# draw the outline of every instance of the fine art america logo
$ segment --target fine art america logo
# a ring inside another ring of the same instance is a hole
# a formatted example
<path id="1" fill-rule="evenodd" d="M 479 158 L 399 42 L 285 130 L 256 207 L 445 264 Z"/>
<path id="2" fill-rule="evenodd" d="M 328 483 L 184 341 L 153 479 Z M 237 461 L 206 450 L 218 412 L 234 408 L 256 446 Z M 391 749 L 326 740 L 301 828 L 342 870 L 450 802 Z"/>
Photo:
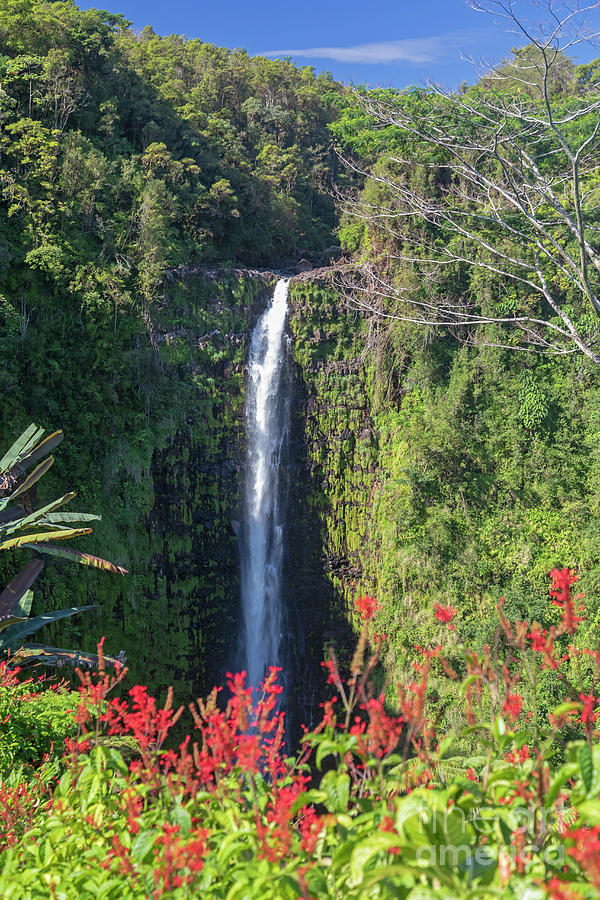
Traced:
<path id="1" fill-rule="evenodd" d="M 515 864 L 529 851 L 534 851 L 549 864 L 564 864 L 564 846 L 556 844 L 543 845 L 548 835 L 562 824 L 555 808 L 530 810 L 526 808 L 513 807 L 505 812 L 492 807 L 474 805 L 472 809 L 466 812 L 453 806 L 443 809 L 431 809 L 423 798 L 414 798 L 415 804 L 410 810 L 406 809 L 396 823 L 396 827 L 412 834 L 419 845 L 416 854 L 417 861 L 425 866 L 450 866 L 480 874 L 484 869 L 502 862 L 487 843 L 488 836 L 494 836 L 494 844 L 499 837 L 504 847 L 499 852 Z"/>

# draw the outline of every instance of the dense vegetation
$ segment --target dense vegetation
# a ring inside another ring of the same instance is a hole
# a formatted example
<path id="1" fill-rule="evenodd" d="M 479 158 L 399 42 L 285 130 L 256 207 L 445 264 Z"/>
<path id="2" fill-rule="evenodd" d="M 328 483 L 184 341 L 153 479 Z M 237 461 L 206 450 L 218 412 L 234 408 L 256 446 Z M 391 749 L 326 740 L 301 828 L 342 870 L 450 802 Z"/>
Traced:
<path id="1" fill-rule="evenodd" d="M 98 528 L 99 551 L 127 567 L 132 575 L 120 585 L 56 569 L 41 579 L 33 610 L 100 601 L 101 612 L 67 628 L 65 640 L 93 651 L 100 624 L 112 652 L 125 651 L 138 678 L 148 677 L 155 688 L 172 681 L 182 695 L 207 687 L 206 671 L 224 663 L 224 642 L 236 629 L 236 546 L 232 528 L 236 489 L 231 477 L 238 453 L 246 336 L 269 286 L 233 275 L 220 281 L 186 278 L 181 268 L 214 261 L 273 265 L 331 245 L 335 210 L 326 190 L 336 166 L 327 125 L 334 112 L 325 96 L 335 83 L 308 70 L 181 38 L 132 33 L 120 15 L 77 9 L 72 3 L 18 2 L 0 5 L 1 138 L 0 181 L 0 398 L 2 443 L 5 447 L 33 420 L 51 431 L 64 427 L 71 439 L 39 490 L 39 505 L 75 483 L 81 504 L 104 517 Z M 163 621 L 161 652 L 155 653 L 156 622 Z M 4 562 L 5 581 L 20 564 Z"/>
<path id="2" fill-rule="evenodd" d="M 429 614 L 437 620 L 439 645 L 420 649 L 412 679 L 403 683 L 400 713 L 390 716 L 370 681 L 384 638 L 376 633 L 379 604 L 369 595 L 357 599 L 356 612 L 364 624 L 347 677 L 332 656 L 325 665 L 333 694 L 324 702 L 322 722 L 305 736 L 298 756 L 285 757 L 283 714 L 277 710 L 279 670 L 271 668 L 257 697 L 245 686 L 243 674 L 227 676 L 230 697 L 224 710 L 217 703 L 217 691 L 190 706 L 196 730 L 175 750 L 162 747 L 183 709 L 174 710 L 172 693 L 162 709 L 142 685 L 130 688 L 128 701 L 110 696 L 126 672 L 106 673 L 101 656 L 98 673 L 80 673 L 79 694 L 66 692 L 61 684 L 22 683 L 1 664 L 0 711 L 8 713 L 0 765 L 4 780 L 0 792 L 1 889 L 6 898 L 183 898 L 196 895 L 244 900 L 398 898 L 410 900 L 480 900 L 484 898 L 574 900 L 598 897 L 600 747 L 597 726 L 599 666 L 597 646 L 567 649 L 581 623 L 580 596 L 573 596 L 574 573 L 555 569 L 550 592 L 559 620 L 550 631 L 531 621 L 510 622 L 500 608 L 495 643 L 480 654 L 462 644 L 460 617 L 454 607 L 438 605 Z M 428 684 L 435 669 L 451 682 L 464 700 L 463 724 L 440 735 L 428 701 Z M 548 706 L 537 693 L 543 678 L 553 700 Z M 129 741 L 129 767 L 116 741 Z M 21 734 L 24 711 L 31 724 L 28 736 Z"/>
<path id="3" fill-rule="evenodd" d="M 80 11 L 70 2 L 51 3 L 7 0 L 0 13 L 0 45 L 2 76 L 2 257 L 4 278 L 10 265 L 13 289 L 24 266 L 35 284 L 42 279 L 92 312 L 105 302 L 117 308 L 139 293 L 148 300 L 159 290 L 166 268 L 211 259 L 269 263 L 329 245 L 334 208 L 326 193 L 333 167 L 327 124 L 333 115 L 325 97 L 335 82 L 289 63 L 256 58 L 176 36 L 161 38 L 148 28 L 136 36 L 122 17 L 95 10 Z M 35 290 L 25 298 L 26 310 L 35 304 Z"/>
<path id="4" fill-rule="evenodd" d="M 523 85 L 503 81 L 500 88 L 484 81 L 462 93 L 464 106 L 453 113 L 451 99 L 419 89 L 402 93 L 387 91 L 340 102 L 340 118 L 331 126 L 353 168 L 369 176 L 357 198 L 346 202 L 340 235 L 360 266 L 358 277 L 337 280 L 350 308 L 343 316 L 365 323 L 357 342 L 343 350 L 372 409 L 355 437 L 363 461 L 357 478 L 357 450 L 343 458 L 341 468 L 355 490 L 362 479 L 365 514 L 357 513 L 347 545 L 362 571 L 362 587 L 375 591 L 383 604 L 384 629 L 392 637 L 392 664 L 407 665 L 414 644 L 428 632 L 428 610 L 433 602 L 450 602 L 460 606 L 473 639 L 489 641 L 491 612 L 502 591 L 514 616 L 543 615 L 545 574 L 556 565 L 575 564 L 592 596 L 598 587 L 598 459 L 596 451 L 600 405 L 597 366 L 576 353 L 544 353 L 539 341 L 528 343 L 508 317 L 526 314 L 560 324 L 545 298 L 494 271 L 458 261 L 460 253 L 492 266 L 494 259 L 485 247 L 456 232 L 437 211 L 458 209 L 469 184 L 463 172 L 453 169 L 449 151 L 391 123 L 410 114 L 416 121 L 431 122 L 437 114 L 441 130 L 463 129 L 465 145 L 473 137 L 463 107 L 478 108 L 479 97 L 493 89 L 499 111 L 521 108 Z M 597 98 L 597 64 L 579 67 L 560 57 L 550 97 L 559 115 Z M 556 294 L 579 329 L 596 345 L 597 317 L 570 279 L 548 266 Z M 596 247 L 597 174 L 587 173 L 584 212 Z M 340 511 L 335 482 L 327 490 L 333 501 L 326 516 L 338 540 L 349 514 Z M 509 256 L 518 254 L 515 246 L 485 219 L 480 232 Z M 549 140 L 534 147 L 549 181 L 559 163 Z M 336 348 L 330 349 L 330 378 L 339 401 L 349 390 L 347 373 L 335 373 Z M 415 196 L 436 204 L 430 221 L 415 214 Z M 569 141 L 593 136 L 595 117 L 590 114 Z M 487 173 L 499 183 L 500 162 L 483 155 Z M 459 311 L 484 320 L 461 329 Z M 566 230 L 553 231 L 573 254 L 577 252 Z M 345 577 L 343 587 L 351 599 L 357 572 Z M 331 470 L 339 458 L 332 445 L 325 468 Z M 508 221 L 515 229 L 521 220 L 506 211 Z M 590 265 L 590 280 L 597 289 L 598 277 Z M 596 627 L 597 610 L 593 611 L 588 628 Z M 390 121 L 383 127 L 380 103 Z M 506 316 L 506 322 L 484 321 Z M 369 447 L 377 459 L 369 461 Z"/>
<path id="5" fill-rule="evenodd" d="M 462 240 L 438 211 L 454 212 L 460 179 L 448 176 L 445 151 L 377 119 L 380 104 L 424 121 L 446 109 L 459 133 L 465 124 L 449 101 L 422 90 L 355 95 L 313 71 L 147 30 L 137 36 L 121 16 L 43 0 L 4 0 L 0 9 L 0 436 L 7 447 L 32 419 L 71 438 L 46 477 L 20 492 L 28 441 L 2 467 L 1 505 L 11 491 L 24 503 L 15 521 L 1 519 L 13 622 L 3 617 L 3 646 L 14 651 L 30 624 L 61 618 L 61 639 L 90 652 L 103 633 L 110 655 L 125 650 L 131 669 L 107 673 L 100 644 L 98 673 L 80 672 L 78 694 L 70 681 L 28 679 L 0 662 L 0 892 L 7 897 L 104 897 L 351 898 L 574 900 L 598 896 L 600 749 L 598 744 L 600 581 L 600 393 L 597 365 L 577 353 L 544 354 L 538 330 L 526 347 L 501 317 L 526 316 L 559 325 L 544 301 L 497 272 L 464 265 Z M 234 266 L 279 265 L 321 252 L 335 240 L 337 214 L 328 192 L 336 180 L 357 193 L 342 203 L 339 234 L 353 265 L 296 279 L 290 291 L 294 370 L 287 570 L 291 713 L 312 728 L 288 759 L 275 670 L 260 697 L 250 697 L 242 677 L 223 674 L 234 654 L 239 586 L 236 531 L 243 438 L 244 365 L 250 333 L 275 277 Z M 98 512 L 97 550 L 131 572 L 123 579 L 63 566 L 60 560 L 28 591 L 42 568 L 19 548 L 17 530 L 33 522 L 52 538 L 70 523 L 52 504 L 67 484 L 77 486 L 87 522 Z M 596 93 L 597 63 L 578 67 L 560 56 L 550 97 L 565 114 Z M 550 262 L 546 270 L 559 302 L 595 354 L 597 324 L 580 291 Z M 193 705 L 194 736 L 177 747 L 185 718 L 171 706 L 205 694 L 215 680 L 230 682 L 229 705 L 216 693 Z M 335 692 L 315 719 L 317 676 L 325 644 L 335 646 L 322 671 Z M 406 190 L 437 205 L 429 220 L 407 215 Z M 597 178 L 591 160 L 584 214 L 597 227 Z M 503 79 L 503 104 L 524 103 L 522 82 Z M 494 87 L 485 79 L 459 95 L 474 107 Z M 424 303 L 453 313 L 452 322 L 422 322 Z M 589 601 L 583 619 L 569 566 L 577 570 Z M 100 608 L 75 625 L 65 614 L 97 602 Z M 486 234 L 502 251 L 515 249 L 488 221 Z M 332 134 L 350 163 L 344 174 L 331 149 Z M 436 269 L 419 256 L 425 246 L 448 264 Z M 459 320 L 466 312 L 485 320 L 466 333 Z M 594 122 L 585 117 L 572 130 L 584 142 Z M 557 157 L 540 141 L 546 175 Z M 469 246 L 476 260 L 489 264 L 491 250 Z"/>

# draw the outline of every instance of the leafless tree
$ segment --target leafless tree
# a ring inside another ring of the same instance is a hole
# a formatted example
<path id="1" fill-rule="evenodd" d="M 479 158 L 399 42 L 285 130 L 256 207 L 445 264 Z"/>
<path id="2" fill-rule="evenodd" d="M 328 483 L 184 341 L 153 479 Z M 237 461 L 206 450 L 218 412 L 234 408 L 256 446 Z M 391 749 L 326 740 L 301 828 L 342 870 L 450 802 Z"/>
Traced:
<path id="1" fill-rule="evenodd" d="M 542 21 L 528 22 L 519 0 L 471 0 L 473 9 L 491 14 L 498 24 L 517 35 L 524 46 L 502 65 L 485 68 L 476 87 L 451 93 L 438 85 L 399 93 L 375 91 L 356 95 L 378 128 L 391 128 L 397 136 L 396 148 L 368 170 L 354 158 L 343 158 L 348 167 L 369 179 L 371 188 L 342 199 L 348 215 L 366 220 L 375 243 L 386 247 L 386 264 L 380 259 L 359 268 L 360 275 L 344 283 L 355 304 L 375 315 L 449 329 L 463 339 L 556 354 L 581 353 L 600 366 L 600 256 L 598 236 L 600 221 L 600 91 L 597 83 L 574 83 L 574 68 L 567 55 L 581 42 L 596 44 L 600 35 L 599 3 L 576 0 L 530 0 Z M 498 299 L 483 306 L 469 292 L 443 288 L 453 279 L 445 278 L 448 266 L 455 272 L 487 275 Z M 502 296 L 512 284 L 512 307 Z M 414 178 L 417 166 L 426 177 Z"/>

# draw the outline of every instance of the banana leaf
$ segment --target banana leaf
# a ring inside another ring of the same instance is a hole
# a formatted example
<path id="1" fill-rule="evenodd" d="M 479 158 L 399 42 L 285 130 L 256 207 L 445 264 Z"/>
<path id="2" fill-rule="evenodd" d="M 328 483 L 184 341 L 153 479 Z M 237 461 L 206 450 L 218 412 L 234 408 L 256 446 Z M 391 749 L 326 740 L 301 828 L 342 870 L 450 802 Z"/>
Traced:
<path id="1" fill-rule="evenodd" d="M 76 492 L 69 492 L 62 497 L 24 517 L 20 522 L 15 523 L 9 531 L 9 533 L 18 528 L 22 528 L 39 521 L 45 518 L 48 514 L 52 514 L 58 508 L 67 503 L 76 496 Z"/>
<path id="2" fill-rule="evenodd" d="M 128 570 L 122 567 L 101 558 L 85 553 L 68 548 L 59 547 L 52 544 L 42 544 L 29 543 L 21 545 L 25 548 L 36 550 L 40 552 L 77 562 L 81 564 L 122 575 L 128 574 Z"/>
<path id="3" fill-rule="evenodd" d="M 22 599 L 43 569 L 45 563 L 40 559 L 33 559 L 13 578 L 0 595 L 0 622 L 7 617 L 16 615 Z"/>
<path id="4" fill-rule="evenodd" d="M 26 617 L 30 615 L 33 598 L 34 595 L 32 590 L 28 590 L 23 596 L 20 601 L 19 606 L 17 612 L 19 616 Z"/>
<path id="5" fill-rule="evenodd" d="M 25 515 L 25 511 L 21 506 L 0 511 L 0 526 L 3 530 L 13 522 Z"/>
<path id="6" fill-rule="evenodd" d="M 39 429 L 32 423 L 26 430 L 13 444 L 6 453 L 0 460 L 0 473 L 8 471 L 19 459 L 23 452 L 31 448 L 35 443 L 34 437 L 38 439 L 43 434 L 43 430 Z"/>
<path id="7" fill-rule="evenodd" d="M 97 604 L 65 609 L 51 612 L 25 620 L 10 626 L 0 636 L 0 650 L 14 649 L 19 647 L 26 636 L 33 633 L 48 624 L 66 617 L 95 608 Z"/>
<path id="8" fill-rule="evenodd" d="M 33 451 L 19 461 L 15 468 L 20 473 L 25 471 L 54 449 L 61 443 L 64 437 L 63 432 L 59 430 L 46 437 Z"/>
<path id="9" fill-rule="evenodd" d="M 26 621 L 27 617 L 8 615 L 8 616 L 0 619 L 0 633 L 11 626 L 20 622 Z"/>
<path id="10" fill-rule="evenodd" d="M 50 524 L 80 522 L 99 521 L 103 518 L 100 515 L 88 513 L 68 512 L 62 512 L 60 513 L 51 513 L 45 516 L 44 521 Z"/>
<path id="11" fill-rule="evenodd" d="M 10 500 L 14 499 L 18 496 L 31 488 L 49 469 L 54 464 L 54 457 L 49 457 L 38 465 L 34 470 L 16 489 L 11 495 Z"/>
<path id="12" fill-rule="evenodd" d="M 67 650 L 39 644 L 29 643 L 19 648 L 11 657 L 11 662 L 22 666 L 31 663 L 52 666 L 61 666 L 66 665 L 79 666 L 83 665 L 92 668 L 98 667 L 99 661 L 97 654 L 81 651 Z M 126 662 L 125 654 L 121 653 L 116 659 L 105 655 L 104 660 L 105 664 L 114 666 L 119 662 L 123 667 Z"/>
<path id="13" fill-rule="evenodd" d="M 3 541 L 0 545 L 0 550 L 9 549 L 20 546 L 24 547 L 55 539 L 67 539 L 73 537 L 77 537 L 91 533 L 92 529 L 88 528 L 76 529 L 62 529 L 59 527 L 50 531 L 20 536 Z M 39 549 L 36 545 L 33 549 Z"/>
<path id="14" fill-rule="evenodd" d="M 30 614 L 33 597 L 33 591 L 27 590 L 16 607 L 13 613 L 1 618 L 0 619 L 0 632 L 12 625 L 27 620 Z"/>

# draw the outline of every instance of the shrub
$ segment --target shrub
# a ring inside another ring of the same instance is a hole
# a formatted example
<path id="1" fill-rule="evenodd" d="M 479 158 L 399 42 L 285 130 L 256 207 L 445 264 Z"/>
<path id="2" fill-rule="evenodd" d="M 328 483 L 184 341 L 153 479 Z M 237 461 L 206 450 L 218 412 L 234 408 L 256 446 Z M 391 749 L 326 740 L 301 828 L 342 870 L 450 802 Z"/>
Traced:
<path id="1" fill-rule="evenodd" d="M 500 608 L 494 643 L 476 654 L 462 644 L 457 609 L 439 604 L 433 614 L 446 634 L 439 646 L 418 649 L 414 678 L 398 689 L 399 709 L 392 712 L 370 682 L 386 639 L 374 631 L 378 605 L 373 598 L 359 598 L 356 606 L 364 624 L 347 678 L 343 678 L 333 654 L 324 664 L 334 693 L 324 702 L 322 721 L 303 737 L 298 753 L 287 757 L 277 669 L 271 669 L 255 699 L 242 673 L 228 676 L 229 701 L 221 703 L 218 689 L 190 708 L 196 731 L 176 749 L 164 747 L 171 728 L 183 711 L 172 707 L 172 691 L 161 709 L 143 686 L 133 686 L 127 699 L 109 696 L 125 677 L 120 665 L 109 675 L 99 645 L 99 672 L 81 672 L 75 736 L 66 739 L 65 772 L 53 788 L 45 781 L 5 782 L 0 790 L 3 854 L 0 891 L 6 898 L 186 898 L 197 896 L 235 900 L 309 900 L 313 898 L 400 898 L 426 900 L 497 898 L 568 900 L 597 897 L 600 889 L 600 744 L 598 740 L 600 650 L 575 645 L 581 622 L 580 597 L 572 594 L 575 575 L 566 569 L 552 571 L 551 595 L 557 622 L 547 630 L 531 622 L 509 622 Z M 428 682 L 434 667 L 440 667 L 464 702 L 465 727 L 446 736 L 428 710 Z M 128 766 L 118 750 L 100 742 L 103 735 L 134 738 L 140 753 Z M 534 701 L 542 675 L 561 700 L 552 710 L 539 711 Z"/>
<path id="2" fill-rule="evenodd" d="M 48 682 L 44 679 L 18 680 L 18 669 L 9 669 L 6 662 L 0 662 L 0 773 L 3 778 L 20 763 L 30 767 L 37 767 L 43 762 L 60 758 L 64 752 L 66 738 L 75 736 L 77 726 L 73 715 L 78 699 L 77 695 L 68 690 L 66 684 L 58 681 Z"/>

